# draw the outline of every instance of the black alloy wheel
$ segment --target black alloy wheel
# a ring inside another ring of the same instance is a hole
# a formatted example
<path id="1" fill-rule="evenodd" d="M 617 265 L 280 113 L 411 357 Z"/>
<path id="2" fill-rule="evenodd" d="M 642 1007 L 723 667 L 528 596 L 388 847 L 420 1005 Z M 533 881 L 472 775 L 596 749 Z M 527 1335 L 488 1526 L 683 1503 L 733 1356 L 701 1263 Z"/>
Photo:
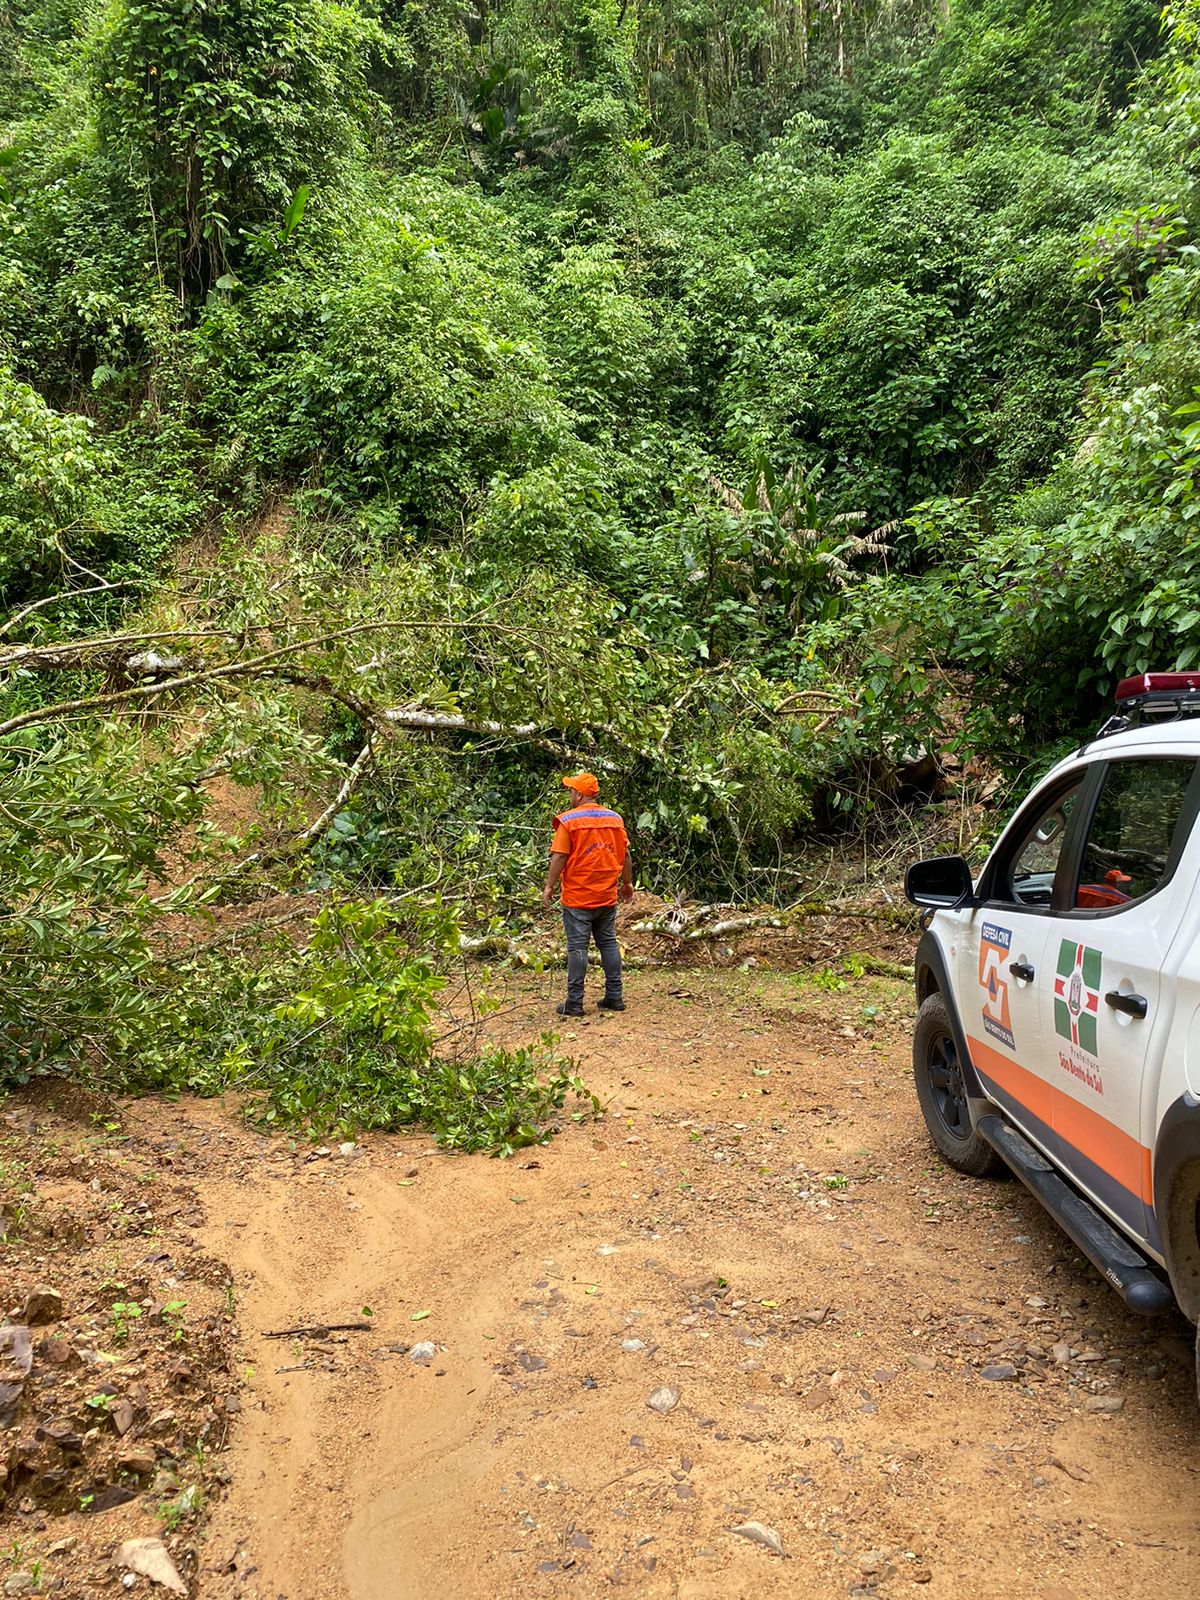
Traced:
<path id="1" fill-rule="evenodd" d="M 953 1039 L 944 1035 L 933 1040 L 929 1046 L 927 1070 L 935 1109 L 947 1133 L 957 1141 L 968 1137 L 971 1131 L 969 1110 L 961 1066 L 959 1062 L 957 1048 Z"/>

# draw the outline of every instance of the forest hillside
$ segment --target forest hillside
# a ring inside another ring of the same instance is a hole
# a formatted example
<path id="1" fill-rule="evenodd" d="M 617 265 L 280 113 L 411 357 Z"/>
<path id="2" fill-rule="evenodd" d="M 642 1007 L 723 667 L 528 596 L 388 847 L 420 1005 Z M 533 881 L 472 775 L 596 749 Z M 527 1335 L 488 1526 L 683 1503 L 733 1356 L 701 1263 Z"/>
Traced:
<path id="1" fill-rule="evenodd" d="M 499 950 L 534 906 L 560 774 L 585 762 L 629 819 L 640 884 L 661 894 L 739 903 L 801 895 L 805 843 L 892 827 L 957 838 L 939 803 L 938 760 L 1020 783 L 1098 718 L 1117 678 L 1138 669 L 1200 666 L 1198 200 L 1200 105 L 1196 0 L 1162 12 L 1147 0 L 696 0 L 5 0 L 0 20 L 0 1078 L 71 1062 L 118 1084 L 256 1088 L 262 1115 L 319 1127 L 425 1119 L 450 1142 L 489 1147 L 530 1139 L 570 1084 L 548 1045 L 447 1063 L 435 1054 L 434 1004 L 463 937 Z"/>

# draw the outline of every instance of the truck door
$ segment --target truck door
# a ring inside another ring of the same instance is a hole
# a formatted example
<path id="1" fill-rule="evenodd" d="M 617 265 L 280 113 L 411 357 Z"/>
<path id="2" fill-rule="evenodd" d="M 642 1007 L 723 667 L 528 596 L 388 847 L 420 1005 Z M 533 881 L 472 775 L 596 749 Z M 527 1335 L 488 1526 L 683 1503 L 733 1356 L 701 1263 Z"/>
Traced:
<path id="1" fill-rule="evenodd" d="M 1154 1130 L 1142 1121 L 1143 1072 L 1154 1048 L 1161 1048 L 1171 1021 L 1160 976 L 1184 913 L 1188 886 L 1174 871 L 1195 814 L 1200 770 L 1194 758 L 1158 755 L 1103 761 L 1088 792 L 1086 825 L 1081 824 L 1070 893 L 1051 917 L 1039 986 L 1046 1068 L 1052 1091 L 1054 1155 L 1095 1202 L 1155 1251 L 1160 1251 L 1154 1217 L 1151 1160 Z"/>
<path id="2" fill-rule="evenodd" d="M 1082 767 L 1035 796 L 1014 820 L 990 858 L 977 887 L 982 904 L 954 916 L 961 919 L 956 930 L 956 992 L 970 1056 L 985 1092 L 1037 1142 L 1045 1145 L 1052 1131 L 1047 1092 L 1040 1070 L 1046 1047 L 1038 990 L 1045 980 L 1045 953 L 1055 895 L 1065 892 L 1072 854 L 1073 827 L 1089 770 Z"/>

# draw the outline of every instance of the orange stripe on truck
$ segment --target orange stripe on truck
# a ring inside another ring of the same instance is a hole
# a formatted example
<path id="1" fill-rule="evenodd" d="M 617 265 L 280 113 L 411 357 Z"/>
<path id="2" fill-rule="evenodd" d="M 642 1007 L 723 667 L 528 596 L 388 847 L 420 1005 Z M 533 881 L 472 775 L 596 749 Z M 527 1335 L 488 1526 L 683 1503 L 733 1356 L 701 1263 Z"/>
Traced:
<path id="1" fill-rule="evenodd" d="M 990 1045 L 972 1036 L 968 1040 L 971 1058 L 977 1067 L 1015 1100 L 1148 1206 L 1153 1207 L 1152 1152 L 1091 1108 L 1039 1078 Z"/>

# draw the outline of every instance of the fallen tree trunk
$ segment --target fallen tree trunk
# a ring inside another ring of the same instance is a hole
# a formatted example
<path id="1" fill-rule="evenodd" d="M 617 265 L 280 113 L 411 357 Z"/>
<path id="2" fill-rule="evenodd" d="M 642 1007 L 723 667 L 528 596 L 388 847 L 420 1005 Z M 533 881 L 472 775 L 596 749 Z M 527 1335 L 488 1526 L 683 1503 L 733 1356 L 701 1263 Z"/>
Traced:
<path id="1" fill-rule="evenodd" d="M 874 976 L 888 977 L 908 981 L 913 979 L 915 970 L 913 965 L 891 961 L 857 952 L 846 959 L 852 959 L 862 966 L 864 973 Z"/>
<path id="2" fill-rule="evenodd" d="M 518 741 L 574 761 L 580 761 L 607 772 L 618 770 L 616 763 L 589 750 L 580 749 L 535 723 L 511 724 L 453 713 L 438 712 L 408 707 L 394 707 L 383 712 L 383 717 L 390 725 L 410 731 L 445 732 L 455 731 Z M 605 733 L 612 743 L 612 734 Z"/>
<path id="3" fill-rule="evenodd" d="M 151 705 L 163 696 L 233 678 L 275 679 L 329 694 L 352 710 L 364 724 L 427 733 L 461 732 L 525 743 L 570 761 L 585 762 L 607 773 L 617 770 L 619 764 L 598 754 L 593 747 L 601 737 L 636 754 L 609 725 L 578 730 L 589 743 L 582 748 L 557 731 L 532 722 L 512 723 L 407 705 L 389 707 L 376 705 L 358 693 L 338 686 L 327 672 L 292 668 L 287 663 L 304 650 L 318 650 L 380 625 L 365 624 L 263 650 L 256 655 L 223 661 L 206 661 L 183 654 L 161 654 L 147 647 L 155 643 L 215 638 L 240 643 L 225 631 L 209 629 L 163 631 L 36 646 L 18 646 L 0 654 L 0 672 L 20 671 L 47 674 L 86 669 L 103 671 L 114 686 L 106 691 L 32 709 L 0 724 L 0 735 L 66 715 Z M 425 625 L 395 623 L 395 629 Z"/>
<path id="4" fill-rule="evenodd" d="M 874 905 L 848 901 L 802 902 L 778 911 L 721 917 L 719 913 L 729 910 L 726 906 L 671 907 L 654 916 L 631 925 L 631 931 L 659 934 L 682 941 L 710 940 L 759 929 L 785 929 L 811 917 L 844 917 L 905 927 L 916 924 L 916 912 L 906 906 Z"/>
<path id="5" fill-rule="evenodd" d="M 512 961 L 521 966 L 538 966 L 558 969 L 566 965 L 565 952 L 530 950 L 511 937 L 498 935 L 464 936 L 459 939 L 459 949 L 462 956 L 482 960 L 491 958 Z M 910 965 L 890 961 L 860 952 L 855 952 L 842 958 L 861 967 L 864 974 L 911 980 L 915 969 Z M 668 970 L 674 965 L 669 953 L 657 958 L 651 958 L 623 955 L 623 965 L 626 970 Z M 599 953 L 591 949 L 588 956 L 589 966 L 600 966 Z"/>
<path id="6" fill-rule="evenodd" d="M 459 949 L 462 956 L 483 960 L 491 958 L 511 960 L 521 966 L 538 966 L 557 969 L 566 965 L 565 951 L 530 950 L 511 937 L 495 935 L 464 936 L 459 939 Z M 669 966 L 667 962 L 623 954 L 622 963 L 624 970 L 637 970 Z M 589 950 L 588 961 L 590 966 L 600 966 L 600 957 L 597 951 Z"/>

